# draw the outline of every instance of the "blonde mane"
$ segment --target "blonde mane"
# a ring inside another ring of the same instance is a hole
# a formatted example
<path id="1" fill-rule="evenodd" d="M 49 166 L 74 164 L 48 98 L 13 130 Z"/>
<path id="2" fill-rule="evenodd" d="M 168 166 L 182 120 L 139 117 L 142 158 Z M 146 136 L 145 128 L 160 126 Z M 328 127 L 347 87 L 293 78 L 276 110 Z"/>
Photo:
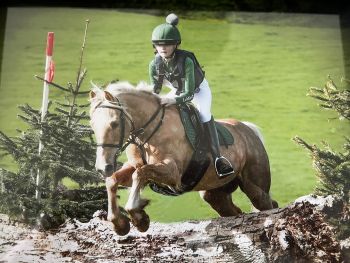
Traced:
<path id="1" fill-rule="evenodd" d="M 108 84 L 105 90 L 109 92 L 115 97 L 122 94 L 133 94 L 136 96 L 147 97 L 155 99 L 160 100 L 160 97 L 156 94 L 153 93 L 153 90 L 151 85 L 149 85 L 145 82 L 139 82 L 136 87 L 134 86 L 130 83 L 126 81 L 119 81 L 121 82 L 117 82 Z"/>
<path id="2" fill-rule="evenodd" d="M 113 82 L 107 85 L 107 86 L 104 90 L 92 82 L 91 83 L 93 88 L 92 89 L 96 96 L 90 99 L 91 105 L 90 112 L 90 116 L 91 116 L 96 107 L 102 103 L 113 103 L 107 100 L 104 95 L 104 91 L 108 91 L 113 97 L 118 98 L 119 95 L 126 94 L 130 94 L 150 100 L 153 99 L 160 103 L 160 97 L 152 92 L 153 88 L 145 82 L 141 82 L 135 87 L 130 83 L 126 81 L 120 81 L 118 82 Z M 112 105 L 116 108 L 120 107 L 120 109 L 124 111 L 127 115 L 127 106 L 122 101 L 120 105 Z"/>

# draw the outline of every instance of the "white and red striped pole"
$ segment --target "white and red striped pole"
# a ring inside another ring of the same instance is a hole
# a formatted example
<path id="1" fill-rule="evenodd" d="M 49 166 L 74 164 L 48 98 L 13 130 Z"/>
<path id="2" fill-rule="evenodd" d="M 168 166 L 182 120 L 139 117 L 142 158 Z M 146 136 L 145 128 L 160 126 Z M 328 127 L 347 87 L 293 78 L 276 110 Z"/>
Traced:
<path id="1" fill-rule="evenodd" d="M 47 38 L 46 53 L 45 74 L 45 80 L 43 86 L 43 95 L 42 99 L 41 116 L 41 121 L 43 122 L 45 118 L 47 111 L 48 107 L 49 95 L 49 86 L 48 82 L 50 82 L 53 80 L 54 72 L 54 65 L 52 59 L 53 52 L 54 36 L 54 32 L 48 32 Z M 38 170 L 36 180 L 36 187 L 37 185 L 36 193 L 36 199 L 40 200 L 40 192 L 39 188 L 40 184 L 40 170 Z M 39 141 L 39 156 L 43 148 L 43 145 L 41 141 Z"/>
<path id="2" fill-rule="evenodd" d="M 45 75 L 45 79 L 43 87 L 42 111 L 41 114 L 41 121 L 43 121 L 47 112 L 48 103 L 49 89 L 49 85 L 47 81 L 51 82 L 53 78 L 53 64 L 52 60 L 53 50 L 54 36 L 54 32 L 48 32 L 47 39 L 46 54 Z"/>

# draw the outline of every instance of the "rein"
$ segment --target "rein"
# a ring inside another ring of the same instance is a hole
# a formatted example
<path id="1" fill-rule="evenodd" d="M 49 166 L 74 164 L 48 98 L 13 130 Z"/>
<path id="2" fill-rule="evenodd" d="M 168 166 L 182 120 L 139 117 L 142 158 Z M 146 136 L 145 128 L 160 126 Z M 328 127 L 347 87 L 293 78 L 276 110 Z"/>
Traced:
<path id="1" fill-rule="evenodd" d="M 107 108 L 121 111 L 120 112 L 120 138 L 118 144 L 106 144 L 102 143 L 100 144 L 96 144 L 97 147 L 106 147 L 117 148 L 116 156 L 121 153 L 131 144 L 135 144 L 140 149 L 142 158 L 144 164 L 148 164 L 145 155 L 145 151 L 144 146 L 153 136 L 158 130 L 162 124 L 165 113 L 165 107 L 161 104 L 147 122 L 140 128 L 136 130 L 135 125 L 133 121 L 122 106 L 118 98 L 117 98 L 117 106 L 109 105 L 99 105 L 95 108 Z M 142 143 L 138 136 L 144 133 L 148 125 L 153 122 L 158 115 L 162 109 L 162 113 L 161 118 L 159 122 L 148 138 Z M 124 115 L 130 121 L 131 125 L 131 130 L 129 134 L 129 137 L 123 145 L 125 134 L 125 119 Z M 108 101 L 112 104 L 115 103 Z"/>

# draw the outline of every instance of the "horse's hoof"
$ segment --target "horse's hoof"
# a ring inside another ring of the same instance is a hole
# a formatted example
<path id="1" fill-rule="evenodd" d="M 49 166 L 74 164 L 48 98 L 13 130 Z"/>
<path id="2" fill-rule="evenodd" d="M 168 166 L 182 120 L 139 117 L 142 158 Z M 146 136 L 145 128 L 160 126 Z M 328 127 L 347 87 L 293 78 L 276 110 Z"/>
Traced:
<path id="1" fill-rule="evenodd" d="M 122 214 L 120 214 L 118 218 L 112 221 L 114 229 L 115 232 L 119 235 L 123 236 L 129 233 L 130 231 L 130 222 L 129 218 Z"/>
<path id="2" fill-rule="evenodd" d="M 150 219 L 149 217 L 144 210 L 139 210 L 137 211 L 129 211 L 129 213 L 131 216 L 131 220 L 133 225 L 141 232 L 146 232 L 148 229 L 150 225 Z"/>
<path id="3" fill-rule="evenodd" d="M 144 212 L 144 210 L 141 211 L 142 216 L 141 220 L 135 225 L 140 232 L 145 232 L 149 229 L 150 223 L 150 219 L 148 215 Z"/>

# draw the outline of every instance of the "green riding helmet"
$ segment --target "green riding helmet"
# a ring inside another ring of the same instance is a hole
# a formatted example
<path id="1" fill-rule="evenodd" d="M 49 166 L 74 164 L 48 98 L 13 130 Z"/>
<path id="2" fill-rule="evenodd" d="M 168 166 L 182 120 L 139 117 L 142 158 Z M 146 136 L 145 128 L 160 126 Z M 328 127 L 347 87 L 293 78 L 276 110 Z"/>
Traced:
<path id="1" fill-rule="evenodd" d="M 159 25 L 153 30 L 152 35 L 152 43 L 155 44 L 180 44 L 181 42 L 181 36 L 179 31 L 177 27 L 175 26 L 177 25 L 179 20 L 177 16 L 174 14 L 169 14 L 166 18 L 166 23 Z"/>

